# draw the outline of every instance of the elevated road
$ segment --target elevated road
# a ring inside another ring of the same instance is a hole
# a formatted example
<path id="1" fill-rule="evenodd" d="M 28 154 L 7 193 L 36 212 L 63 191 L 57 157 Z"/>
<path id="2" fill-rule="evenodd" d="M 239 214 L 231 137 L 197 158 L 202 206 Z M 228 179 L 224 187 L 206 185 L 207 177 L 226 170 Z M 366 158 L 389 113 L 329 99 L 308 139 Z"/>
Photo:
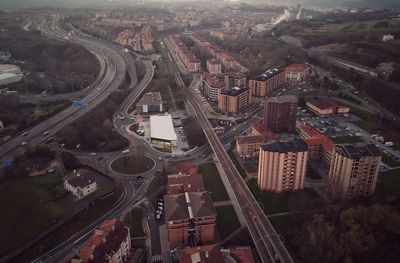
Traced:
<path id="1" fill-rule="evenodd" d="M 61 112 L 35 126 L 22 134 L 3 144 L 0 148 L 0 160 L 12 159 L 26 151 L 28 148 L 41 143 L 53 135 L 63 127 L 79 118 L 94 108 L 107 98 L 111 92 L 115 90 L 123 84 L 127 67 L 126 62 L 119 51 L 105 45 L 101 42 L 90 39 L 77 35 L 68 36 L 68 34 L 57 27 L 55 21 L 45 21 L 38 28 L 47 36 L 61 40 L 68 41 L 84 46 L 98 58 L 100 65 L 100 73 L 98 78 L 90 85 L 90 93 L 82 99 L 84 106 L 83 108 L 75 108 L 72 105 Z"/>
<path id="2" fill-rule="evenodd" d="M 175 73 L 174 76 L 176 82 L 188 99 L 195 113 L 203 128 L 203 130 L 212 149 L 221 165 L 224 169 L 233 190 L 235 194 L 236 200 L 244 216 L 247 227 L 262 261 L 263 262 L 282 262 L 289 263 L 294 262 L 291 256 L 262 209 L 252 194 L 227 153 L 223 144 L 215 133 L 206 115 L 198 101 L 192 95 L 184 83 L 175 64 L 171 63 L 169 65 Z"/>

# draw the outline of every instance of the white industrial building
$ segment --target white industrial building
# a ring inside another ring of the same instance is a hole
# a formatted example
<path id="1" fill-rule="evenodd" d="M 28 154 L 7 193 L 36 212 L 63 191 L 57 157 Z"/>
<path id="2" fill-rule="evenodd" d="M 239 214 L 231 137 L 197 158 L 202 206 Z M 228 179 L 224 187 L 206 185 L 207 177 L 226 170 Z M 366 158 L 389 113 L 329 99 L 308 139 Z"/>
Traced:
<path id="1" fill-rule="evenodd" d="M 0 64 L 0 85 L 6 85 L 14 83 L 20 81 L 22 78 L 22 74 L 19 66 L 7 64 Z"/>
<path id="2" fill-rule="evenodd" d="M 170 150 L 176 148 L 177 144 L 177 136 L 174 129 L 171 115 L 170 114 L 166 115 L 154 115 L 150 116 L 150 138 L 152 143 L 162 148 Z"/>

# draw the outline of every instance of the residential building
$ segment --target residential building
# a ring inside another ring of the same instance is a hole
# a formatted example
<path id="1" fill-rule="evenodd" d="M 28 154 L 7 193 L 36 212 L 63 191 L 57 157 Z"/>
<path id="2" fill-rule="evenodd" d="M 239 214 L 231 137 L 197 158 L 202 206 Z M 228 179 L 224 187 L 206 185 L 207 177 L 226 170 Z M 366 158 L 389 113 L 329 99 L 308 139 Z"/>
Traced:
<path id="1" fill-rule="evenodd" d="M 306 64 L 293 64 L 285 68 L 285 77 L 286 81 L 291 81 L 298 82 L 303 81 L 307 79 L 307 77 L 312 75 L 312 70 L 310 65 Z"/>
<path id="2" fill-rule="evenodd" d="M 216 212 L 209 192 L 186 192 L 182 194 L 164 195 L 165 217 L 168 239 L 171 249 L 178 246 L 189 246 L 194 247 L 200 245 L 205 245 L 214 242 L 215 238 L 214 234 L 216 230 Z"/>
<path id="3" fill-rule="evenodd" d="M 347 114 L 350 110 L 349 107 L 340 105 L 332 100 L 327 98 L 319 98 L 317 99 L 310 99 L 306 101 L 306 105 L 309 110 L 318 115 L 322 117 Z"/>
<path id="4" fill-rule="evenodd" d="M 341 145 L 335 145 L 330 168 L 329 175 L 330 188 L 333 194 L 339 198 L 348 199 L 358 197 L 363 197 L 372 195 L 375 191 L 376 183 L 378 178 L 382 155 L 378 148 L 373 144 L 343 144 Z"/>
<path id="5" fill-rule="evenodd" d="M 236 113 L 245 108 L 251 104 L 251 96 L 250 91 L 249 89 L 242 86 L 243 87 L 236 87 L 224 89 L 221 91 L 218 97 L 218 109 L 223 112 L 230 113 Z"/>
<path id="6" fill-rule="evenodd" d="M 235 148 L 238 155 L 242 156 L 251 157 L 258 156 L 260 152 L 260 149 L 261 145 L 274 140 L 278 140 L 280 136 L 269 131 L 269 133 L 267 133 L 256 135 L 248 135 L 240 136 L 236 137 L 236 148 Z"/>
<path id="7" fill-rule="evenodd" d="M 225 82 L 229 88 L 238 87 L 247 87 L 246 79 L 246 75 L 242 73 L 238 72 L 226 72 L 225 74 L 224 72 Z"/>
<path id="8" fill-rule="evenodd" d="M 171 114 L 165 115 L 150 115 L 150 137 L 151 143 L 156 145 L 158 147 L 171 151 L 172 149 L 177 147 L 177 136 L 174 129 Z"/>
<path id="9" fill-rule="evenodd" d="M 198 173 L 198 171 L 197 166 L 187 162 L 180 162 L 175 165 L 175 169 L 176 173 L 180 173 L 193 175 L 197 175 Z"/>
<path id="10" fill-rule="evenodd" d="M 259 156 L 258 179 L 258 185 L 261 191 L 279 192 L 300 190 L 304 188 L 304 181 L 306 172 L 308 157 L 308 147 L 304 140 L 298 139 L 293 139 L 288 141 L 280 141 L 270 142 L 261 146 Z"/>
<path id="11" fill-rule="evenodd" d="M 217 101 L 219 96 L 220 92 L 227 87 L 225 80 L 222 76 L 218 75 L 205 74 L 203 78 L 202 87 L 203 92 L 206 98 L 212 101 Z"/>
<path id="12" fill-rule="evenodd" d="M 181 194 L 187 192 L 196 192 L 205 191 L 204 186 L 201 174 L 194 174 L 176 173 L 178 174 L 174 174 L 168 175 L 167 194 Z"/>
<path id="13" fill-rule="evenodd" d="M 201 63 L 200 61 L 189 49 L 180 39 L 179 37 L 175 36 L 170 36 L 170 41 L 175 51 L 187 69 L 191 72 L 197 72 L 201 70 Z"/>
<path id="14" fill-rule="evenodd" d="M 274 133 L 295 133 L 296 129 L 296 125 L 297 109 L 298 101 L 296 96 L 292 95 L 285 95 L 283 96 L 266 98 L 264 106 L 264 115 L 263 124 Z"/>
<path id="15" fill-rule="evenodd" d="M 282 86 L 285 82 L 285 71 L 281 69 L 271 69 L 273 70 L 269 70 L 262 74 L 254 77 L 249 80 L 249 87 L 253 96 L 264 97 L 272 91 Z"/>
<path id="16" fill-rule="evenodd" d="M 112 263 L 119 263 L 126 262 L 128 256 L 129 256 L 131 248 L 131 239 L 129 227 L 123 222 L 119 220 L 114 219 L 112 220 L 108 220 L 103 222 L 98 230 L 95 230 L 94 234 L 90 238 L 80 249 L 78 254 L 70 261 L 73 263 L 93 263 L 97 262 Z"/>
<path id="17" fill-rule="evenodd" d="M 308 153 L 309 160 L 322 160 L 325 166 L 329 167 L 331 163 L 333 150 L 334 146 L 334 142 L 328 137 L 320 133 L 316 129 L 309 125 L 302 125 L 297 128 L 301 136 L 308 146 Z"/>
<path id="18" fill-rule="evenodd" d="M 127 29 L 119 33 L 117 37 L 116 42 L 123 46 L 133 47 L 135 43 L 135 33 L 131 30 Z"/>
<path id="19" fill-rule="evenodd" d="M 179 249 L 179 263 L 220 263 L 224 262 L 224 259 L 220 249 L 218 245 L 213 244 L 213 245 L 200 246 L 192 247 L 188 247 L 181 249 Z"/>
<path id="20" fill-rule="evenodd" d="M 158 113 L 163 111 L 163 105 L 162 101 L 161 94 L 160 92 L 149 92 L 144 95 L 137 105 L 138 105 L 143 113 Z"/>
<path id="21" fill-rule="evenodd" d="M 97 190 L 97 182 L 96 177 L 91 171 L 83 169 L 79 169 L 79 170 L 69 174 L 64 177 L 64 188 L 72 193 L 77 199 L 81 199 L 93 193 Z"/>
<path id="22" fill-rule="evenodd" d="M 152 51 L 153 49 L 153 40 L 151 32 L 151 28 L 150 25 L 144 25 L 141 32 L 141 45 L 143 50 L 146 51 Z"/>
<path id="23" fill-rule="evenodd" d="M 212 58 L 207 60 L 207 69 L 209 73 L 214 75 L 217 74 L 221 74 L 222 72 L 222 66 L 220 62 L 214 58 Z"/>

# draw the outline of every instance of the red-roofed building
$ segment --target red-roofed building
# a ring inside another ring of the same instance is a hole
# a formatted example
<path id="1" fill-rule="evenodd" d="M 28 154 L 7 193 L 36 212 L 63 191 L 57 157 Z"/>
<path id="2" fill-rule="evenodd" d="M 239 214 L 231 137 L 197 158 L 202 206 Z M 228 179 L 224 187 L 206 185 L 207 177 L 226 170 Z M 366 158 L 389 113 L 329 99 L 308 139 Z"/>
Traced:
<path id="1" fill-rule="evenodd" d="M 120 263 L 124 262 L 128 256 L 131 249 L 131 244 L 130 229 L 126 224 L 119 220 L 108 220 L 103 222 L 99 229 L 95 231 L 94 235 L 82 246 L 77 256 L 70 261 L 73 263 L 93 263 L 97 262 L 114 263 Z"/>
<path id="2" fill-rule="evenodd" d="M 116 40 L 116 42 L 123 46 L 127 46 L 132 47 L 134 46 L 135 38 L 135 34 L 132 30 L 126 29 L 118 34 L 118 36 Z"/>
<path id="3" fill-rule="evenodd" d="M 333 151 L 334 147 L 334 143 L 331 139 L 324 135 L 320 133 L 315 129 L 311 126 L 307 125 L 298 126 L 299 133 L 307 144 L 308 145 L 309 159 L 312 160 L 321 160 L 328 166 L 330 166 Z"/>
<path id="4" fill-rule="evenodd" d="M 176 173 L 182 173 L 187 174 L 194 175 L 198 174 L 198 171 L 197 166 L 187 162 L 178 162 L 180 163 L 176 164 L 175 169 Z"/>
<path id="5" fill-rule="evenodd" d="M 306 105 L 308 109 L 312 111 L 314 113 L 322 117 L 332 116 L 337 115 L 341 115 L 349 113 L 350 109 L 346 106 L 340 105 L 332 100 L 327 98 L 319 98 L 317 99 L 310 99 L 306 101 Z"/>
<path id="6" fill-rule="evenodd" d="M 236 151 L 239 155 L 249 157 L 258 156 L 260 151 L 260 147 L 261 145 L 273 140 L 279 140 L 280 136 L 279 134 L 276 134 L 269 130 L 261 123 L 256 123 L 252 125 L 252 135 L 240 136 L 236 137 Z"/>
<path id="7" fill-rule="evenodd" d="M 221 74 L 222 70 L 222 66 L 220 62 L 214 58 L 207 60 L 207 70 L 208 70 L 210 74 Z"/>
<path id="8" fill-rule="evenodd" d="M 306 64 L 293 64 L 285 68 L 285 80 L 288 81 L 305 81 L 308 76 L 312 75 L 312 70 L 310 65 Z"/>
<path id="9" fill-rule="evenodd" d="M 205 191 L 204 186 L 201 174 L 196 174 L 190 175 L 192 174 L 177 173 L 179 174 L 174 174 L 168 175 L 167 194 L 180 194 L 186 192 L 194 192 Z"/>
<path id="10" fill-rule="evenodd" d="M 222 90 L 226 88 L 227 86 L 224 76 L 218 75 L 205 74 L 203 78 L 202 87 L 204 94 L 209 100 L 216 101 L 218 100 L 218 97 Z"/>
<path id="11" fill-rule="evenodd" d="M 179 262 L 182 263 L 220 263 L 224 262 L 224 259 L 220 250 L 218 246 L 216 245 L 207 245 L 205 246 L 189 247 L 182 249 L 179 250 Z"/>
<path id="12" fill-rule="evenodd" d="M 221 249 L 221 251 L 223 254 L 224 255 L 230 255 L 232 254 L 239 258 L 241 263 L 253 263 L 255 262 L 250 247 L 235 247 L 237 248 L 225 249 Z"/>

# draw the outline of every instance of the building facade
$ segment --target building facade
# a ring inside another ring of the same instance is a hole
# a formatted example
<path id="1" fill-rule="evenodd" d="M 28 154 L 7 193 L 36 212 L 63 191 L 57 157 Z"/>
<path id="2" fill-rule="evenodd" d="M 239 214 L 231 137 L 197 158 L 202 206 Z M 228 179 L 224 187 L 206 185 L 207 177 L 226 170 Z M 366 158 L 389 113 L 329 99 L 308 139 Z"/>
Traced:
<path id="1" fill-rule="evenodd" d="M 344 199 L 369 196 L 375 192 L 376 184 L 378 178 L 382 155 L 375 145 L 371 144 L 348 144 L 344 145 L 335 145 L 329 173 L 329 180 L 331 192 L 337 197 Z"/>
<path id="2" fill-rule="evenodd" d="M 292 95 L 287 95 L 283 96 L 266 98 L 264 106 L 264 113 L 263 124 L 274 133 L 294 133 L 296 130 L 296 125 L 297 111 L 298 101 L 296 96 Z"/>
<path id="3" fill-rule="evenodd" d="M 304 188 L 304 181 L 306 172 L 308 157 L 308 145 L 302 140 L 298 139 L 294 139 L 290 141 L 277 141 L 268 143 L 261 146 L 259 156 L 258 179 L 258 185 L 261 191 L 279 192 L 300 190 Z"/>
<path id="4" fill-rule="evenodd" d="M 343 106 L 335 102 L 330 99 L 324 98 L 319 98 L 317 99 L 310 99 L 306 101 L 306 105 L 309 110 L 318 115 L 322 117 L 325 117 L 337 115 L 343 115 L 349 113 L 350 109 L 346 106 Z"/>
<path id="5" fill-rule="evenodd" d="M 222 90 L 226 88 L 227 88 L 227 86 L 223 77 L 219 75 L 218 76 L 209 74 L 206 74 L 203 79 L 202 84 L 202 89 L 204 94 L 206 98 L 212 101 L 218 101 L 218 97 Z"/>
<path id="6" fill-rule="evenodd" d="M 79 170 L 69 174 L 64 177 L 64 188 L 72 193 L 77 199 L 81 199 L 93 193 L 97 190 L 97 187 L 96 176 L 88 170 L 80 169 Z"/>
<path id="7" fill-rule="evenodd" d="M 291 82 L 296 82 L 303 81 L 307 79 L 307 77 L 312 75 L 312 70 L 310 65 L 306 64 L 293 64 L 285 68 L 285 80 Z"/>
<path id="8" fill-rule="evenodd" d="M 223 89 L 218 96 L 218 109 L 223 112 L 228 113 L 236 113 L 245 108 L 251 104 L 251 96 L 250 91 L 248 88 L 242 87 L 233 87 L 235 88 L 231 88 Z"/>
<path id="9" fill-rule="evenodd" d="M 239 87 L 247 87 L 247 84 L 246 77 L 243 73 L 237 72 L 226 72 L 228 73 L 224 73 L 225 81 L 226 84 L 228 88 Z"/>
<path id="10" fill-rule="evenodd" d="M 207 60 L 207 69 L 210 74 L 221 74 L 222 72 L 222 67 L 221 63 L 220 63 L 214 58 Z"/>
<path id="11" fill-rule="evenodd" d="M 269 70 L 262 74 L 254 77 L 249 80 L 249 87 L 253 96 L 262 97 L 264 97 L 272 91 L 282 86 L 285 82 L 285 74 L 284 70 L 280 69 L 271 69 L 273 70 Z"/>

